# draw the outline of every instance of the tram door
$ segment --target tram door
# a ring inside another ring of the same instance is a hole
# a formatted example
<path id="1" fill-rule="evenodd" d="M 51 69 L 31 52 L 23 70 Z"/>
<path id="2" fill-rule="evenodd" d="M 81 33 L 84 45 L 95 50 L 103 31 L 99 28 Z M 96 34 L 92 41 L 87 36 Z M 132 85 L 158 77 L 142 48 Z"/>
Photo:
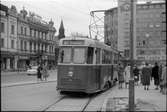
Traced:
<path id="1" fill-rule="evenodd" d="M 95 59 L 96 67 L 96 79 L 97 83 L 96 84 L 96 88 L 100 89 L 100 75 L 101 71 L 100 60 L 100 48 L 96 48 L 95 51 L 95 57 L 96 61 Z"/>

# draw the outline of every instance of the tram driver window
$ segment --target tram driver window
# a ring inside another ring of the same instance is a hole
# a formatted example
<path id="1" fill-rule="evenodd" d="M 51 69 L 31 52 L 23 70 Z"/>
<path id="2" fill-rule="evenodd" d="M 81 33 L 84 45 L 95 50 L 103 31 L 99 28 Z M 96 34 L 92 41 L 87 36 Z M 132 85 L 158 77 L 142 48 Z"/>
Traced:
<path id="1" fill-rule="evenodd" d="M 87 64 L 92 64 L 93 62 L 93 48 L 92 47 L 88 47 L 87 58 Z"/>
<path id="2" fill-rule="evenodd" d="M 60 52 L 60 63 L 70 63 L 71 61 L 71 55 L 72 49 L 70 48 L 63 48 Z"/>

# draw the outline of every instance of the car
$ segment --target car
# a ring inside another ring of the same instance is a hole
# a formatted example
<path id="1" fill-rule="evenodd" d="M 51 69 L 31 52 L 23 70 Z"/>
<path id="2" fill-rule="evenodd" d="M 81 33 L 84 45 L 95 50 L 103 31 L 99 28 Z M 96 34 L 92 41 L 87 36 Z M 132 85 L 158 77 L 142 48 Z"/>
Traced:
<path id="1" fill-rule="evenodd" d="M 27 70 L 27 75 L 37 75 L 37 72 L 38 66 L 33 66 Z"/>

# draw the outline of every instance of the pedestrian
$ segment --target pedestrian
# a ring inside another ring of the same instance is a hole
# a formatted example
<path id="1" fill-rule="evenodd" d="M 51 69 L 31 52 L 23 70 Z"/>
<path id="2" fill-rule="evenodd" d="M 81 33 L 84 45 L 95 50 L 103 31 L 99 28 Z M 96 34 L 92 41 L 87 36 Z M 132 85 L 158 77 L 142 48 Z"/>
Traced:
<path id="1" fill-rule="evenodd" d="M 127 88 L 128 83 L 129 85 L 130 73 L 130 65 L 128 63 L 127 66 L 126 66 L 124 71 L 125 81 L 125 88 Z"/>
<path id="2" fill-rule="evenodd" d="M 118 65 L 118 77 L 119 85 L 119 89 L 122 88 L 122 85 L 124 81 L 124 74 L 123 76 L 124 69 L 122 64 L 120 62 Z"/>
<path id="3" fill-rule="evenodd" d="M 165 64 L 162 69 L 162 78 L 161 76 L 162 82 L 162 93 L 165 94 L 167 93 L 167 88 L 166 90 L 167 84 L 166 80 L 167 76 L 166 78 L 166 72 L 167 68 L 166 67 L 167 65 Z"/>
<path id="4" fill-rule="evenodd" d="M 154 79 L 154 85 L 157 87 L 154 89 L 158 90 L 159 82 L 160 78 L 159 77 L 159 67 L 157 63 L 157 61 L 152 69 L 152 75 L 151 75 Z"/>
<path id="5" fill-rule="evenodd" d="M 42 81 L 42 67 L 39 63 L 37 70 L 37 81 L 40 81 L 38 80 Z"/>
<path id="6" fill-rule="evenodd" d="M 139 70 L 137 66 L 135 65 L 134 64 L 134 69 L 133 70 L 134 76 L 135 84 L 138 85 L 139 77 Z"/>
<path id="7" fill-rule="evenodd" d="M 143 77 L 142 70 L 145 66 L 145 62 L 142 62 L 142 63 L 139 68 L 140 70 L 139 69 L 140 79 L 140 84 L 143 84 Z"/>
<path id="8" fill-rule="evenodd" d="M 42 74 L 43 77 L 46 82 L 49 75 L 47 68 L 47 65 L 43 65 Z"/>
<path id="9" fill-rule="evenodd" d="M 163 66 L 164 65 L 160 64 L 159 69 L 159 80 L 160 92 L 162 92 L 162 87 L 163 89 L 162 84 L 162 72 Z"/>
<path id="10" fill-rule="evenodd" d="M 142 77 L 143 77 L 142 81 L 143 79 L 142 83 L 144 87 L 144 90 L 147 90 L 145 89 L 149 90 L 150 81 L 151 75 L 151 70 L 148 65 L 148 64 L 147 62 L 145 67 L 143 67 L 142 72 Z"/>

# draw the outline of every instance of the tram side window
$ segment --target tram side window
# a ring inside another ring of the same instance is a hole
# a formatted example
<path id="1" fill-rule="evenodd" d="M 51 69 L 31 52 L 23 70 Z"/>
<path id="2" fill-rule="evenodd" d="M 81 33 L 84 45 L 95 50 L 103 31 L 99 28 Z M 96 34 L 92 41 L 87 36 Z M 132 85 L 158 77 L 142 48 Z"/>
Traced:
<path id="1" fill-rule="evenodd" d="M 74 52 L 73 61 L 74 63 L 81 64 L 85 62 L 85 48 L 74 48 Z"/>
<path id="2" fill-rule="evenodd" d="M 93 48 L 92 47 L 88 47 L 87 58 L 87 64 L 92 64 L 93 62 Z"/>
<path id="3" fill-rule="evenodd" d="M 102 52 L 102 64 L 106 64 L 106 53 L 103 49 Z"/>
<path id="4" fill-rule="evenodd" d="M 95 52 L 96 54 L 96 64 L 100 64 L 100 49 L 98 47 Z"/>

